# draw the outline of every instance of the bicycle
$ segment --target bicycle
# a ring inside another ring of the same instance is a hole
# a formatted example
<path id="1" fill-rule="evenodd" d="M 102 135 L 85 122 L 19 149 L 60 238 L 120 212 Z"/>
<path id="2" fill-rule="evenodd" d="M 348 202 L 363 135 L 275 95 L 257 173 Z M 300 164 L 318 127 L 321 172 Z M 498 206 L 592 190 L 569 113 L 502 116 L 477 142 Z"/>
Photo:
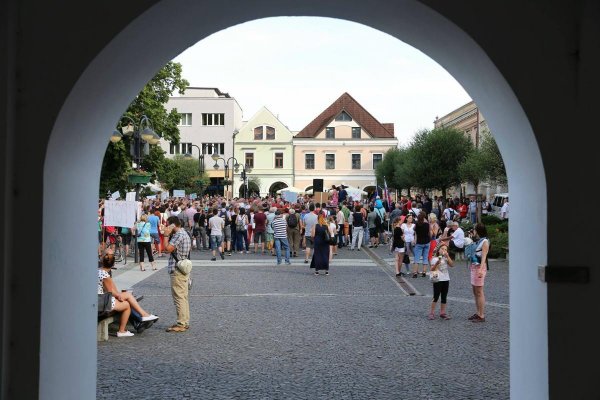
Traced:
<path id="1" fill-rule="evenodd" d="M 122 236 L 118 234 L 112 234 L 112 232 L 109 236 L 109 248 L 112 248 L 115 259 L 115 262 L 122 262 L 127 263 L 127 256 L 123 242 Z"/>

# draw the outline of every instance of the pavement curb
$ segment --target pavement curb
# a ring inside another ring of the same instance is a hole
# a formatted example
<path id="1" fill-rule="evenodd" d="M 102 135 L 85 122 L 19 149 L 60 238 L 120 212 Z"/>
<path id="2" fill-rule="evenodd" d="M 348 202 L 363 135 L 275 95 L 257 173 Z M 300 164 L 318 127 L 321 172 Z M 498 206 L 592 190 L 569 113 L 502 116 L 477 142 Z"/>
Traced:
<path id="1" fill-rule="evenodd" d="M 416 288 L 402 277 L 396 277 L 394 273 L 390 269 L 390 265 L 382 258 L 374 252 L 368 247 L 364 246 L 362 248 L 369 257 L 374 262 L 391 278 L 406 295 L 411 296 L 424 296 Z"/>

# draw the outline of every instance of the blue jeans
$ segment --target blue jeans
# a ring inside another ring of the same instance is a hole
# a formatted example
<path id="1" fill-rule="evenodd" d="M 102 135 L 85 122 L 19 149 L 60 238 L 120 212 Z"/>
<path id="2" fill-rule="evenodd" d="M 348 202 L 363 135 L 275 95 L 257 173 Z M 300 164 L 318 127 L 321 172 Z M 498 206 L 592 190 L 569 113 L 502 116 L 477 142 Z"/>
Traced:
<path id="1" fill-rule="evenodd" d="M 470 219 L 471 223 L 475 224 L 477 221 L 477 214 L 475 213 L 470 213 Z"/>
<path id="2" fill-rule="evenodd" d="M 245 231 L 237 231 L 236 234 L 236 241 L 237 245 L 236 247 L 238 251 L 249 251 L 249 247 L 248 240 L 247 231 L 243 230 Z"/>
<path id="3" fill-rule="evenodd" d="M 281 249 L 282 245 L 285 251 L 285 260 L 286 264 L 290 264 L 290 247 L 287 238 L 275 238 L 275 247 L 277 259 L 277 265 L 281 264 Z"/>
<path id="4" fill-rule="evenodd" d="M 218 250 L 219 247 L 221 247 L 222 243 L 223 236 L 219 235 L 211 235 L 210 237 L 210 241 L 212 250 Z"/>
<path id="5" fill-rule="evenodd" d="M 428 257 L 430 247 L 430 243 L 426 243 L 428 244 L 416 244 L 414 250 L 414 263 L 417 264 L 429 264 Z"/>

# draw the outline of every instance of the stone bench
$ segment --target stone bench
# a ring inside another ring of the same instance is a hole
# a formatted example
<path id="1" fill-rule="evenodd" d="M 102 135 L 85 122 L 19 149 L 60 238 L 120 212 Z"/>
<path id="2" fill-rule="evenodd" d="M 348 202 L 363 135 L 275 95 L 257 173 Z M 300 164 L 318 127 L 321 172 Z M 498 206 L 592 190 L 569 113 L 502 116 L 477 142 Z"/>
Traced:
<path id="1" fill-rule="evenodd" d="M 120 313 L 115 311 L 110 312 L 98 317 L 97 332 L 97 341 L 108 341 L 109 335 L 109 325 L 113 323 L 120 323 Z M 135 296 L 136 301 L 139 302 L 143 299 L 143 296 Z"/>

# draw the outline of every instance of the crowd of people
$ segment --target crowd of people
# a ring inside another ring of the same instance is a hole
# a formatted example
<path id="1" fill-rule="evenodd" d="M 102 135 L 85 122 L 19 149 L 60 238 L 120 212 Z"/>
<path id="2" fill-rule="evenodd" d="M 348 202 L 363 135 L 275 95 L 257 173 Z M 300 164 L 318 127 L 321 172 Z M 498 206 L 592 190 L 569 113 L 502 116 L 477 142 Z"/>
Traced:
<path id="1" fill-rule="evenodd" d="M 126 251 L 130 251 L 134 235 L 139 252 L 139 270 L 145 271 L 145 254 L 152 269 L 156 270 L 155 259 L 169 253 L 169 271 L 171 275 L 172 292 L 178 315 L 177 323 L 168 329 L 173 332 L 183 332 L 189 328 L 188 278 L 180 275 L 175 267 L 177 260 L 190 257 L 191 252 L 205 253 L 213 261 L 234 255 L 252 253 L 276 257 L 276 263 L 290 265 L 290 259 L 300 256 L 304 250 L 304 262 L 318 275 L 329 275 L 329 264 L 342 248 L 358 252 L 365 246 L 372 248 L 387 246 L 395 258 L 396 277 L 431 277 L 434 287 L 434 296 L 429 317 L 433 319 L 436 302 L 441 297 L 440 318 L 448 319 L 446 304 L 449 283 L 449 270 L 464 251 L 465 241 L 477 239 L 479 262 L 471 262 L 471 279 L 477 312 L 469 319 L 475 322 L 485 322 L 483 289 L 489 244 L 483 224 L 476 224 L 473 231 L 466 236 L 459 223 L 464 218 L 476 223 L 476 204 L 474 199 L 447 199 L 427 196 L 403 197 L 394 203 L 376 196 L 369 199 L 354 199 L 344 194 L 345 190 L 333 187 L 327 201 L 322 203 L 315 202 L 308 196 L 299 196 L 296 202 L 291 203 L 278 196 L 227 199 L 219 196 L 206 196 L 196 199 L 169 198 L 165 199 L 142 199 L 142 214 L 132 227 L 105 227 L 103 200 L 100 200 L 98 218 L 99 258 L 109 252 L 115 236 L 120 235 Z M 488 206 L 484 199 L 483 208 L 487 213 Z"/>

